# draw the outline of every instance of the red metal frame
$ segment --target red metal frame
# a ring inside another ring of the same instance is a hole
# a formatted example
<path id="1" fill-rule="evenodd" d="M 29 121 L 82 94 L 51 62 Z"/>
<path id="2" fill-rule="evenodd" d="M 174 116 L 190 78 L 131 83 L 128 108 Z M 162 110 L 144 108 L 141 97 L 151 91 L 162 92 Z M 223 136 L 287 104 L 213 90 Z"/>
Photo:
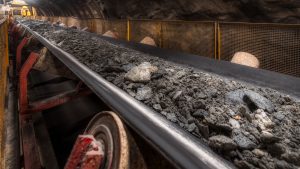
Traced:
<path id="1" fill-rule="evenodd" d="M 64 168 L 65 169 L 98 169 L 101 165 L 103 158 L 104 154 L 101 146 L 99 142 L 96 141 L 92 135 L 79 135 L 75 143 L 71 153 L 67 162 Z"/>
<path id="2" fill-rule="evenodd" d="M 24 161 L 24 168 L 27 169 L 42 169 L 41 164 L 39 156 L 37 144 L 36 145 L 35 133 L 32 120 L 31 121 L 31 116 L 21 116 L 20 122 L 21 124 L 21 130 L 22 142 Z"/>
<path id="3" fill-rule="evenodd" d="M 16 67 L 17 71 L 19 71 L 21 67 L 22 50 L 23 48 L 27 43 L 29 39 L 30 38 L 24 37 L 20 43 L 17 48 L 16 55 Z"/>
<path id="4" fill-rule="evenodd" d="M 20 113 L 23 114 L 27 111 L 28 107 L 27 87 L 28 81 L 27 83 L 27 78 L 28 74 L 33 66 L 36 62 L 39 56 L 39 54 L 32 52 L 31 52 L 28 58 L 24 64 L 20 72 L 19 79 L 19 85 L 20 89 L 19 94 L 19 99 Z"/>
<path id="5" fill-rule="evenodd" d="M 29 103 L 28 98 L 28 94 L 27 83 L 28 85 L 27 77 L 34 64 L 36 63 L 39 57 L 39 54 L 32 52 L 31 53 L 22 67 L 20 71 L 19 80 L 20 89 L 19 94 L 19 98 L 20 114 L 27 114 L 31 113 L 38 112 L 63 104 L 71 100 L 84 96 L 88 95 L 92 93 L 91 91 L 87 89 L 83 89 L 82 91 L 81 87 L 80 89 L 82 82 L 79 82 L 79 83 L 75 89 L 75 90 L 63 93 L 53 97 L 31 103 Z"/>

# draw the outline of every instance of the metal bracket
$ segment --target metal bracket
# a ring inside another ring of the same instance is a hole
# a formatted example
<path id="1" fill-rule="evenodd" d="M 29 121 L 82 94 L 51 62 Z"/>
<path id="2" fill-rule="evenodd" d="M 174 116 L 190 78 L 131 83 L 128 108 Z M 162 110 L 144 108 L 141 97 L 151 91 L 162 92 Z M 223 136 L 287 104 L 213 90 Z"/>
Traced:
<path id="1" fill-rule="evenodd" d="M 26 38 L 23 38 L 19 45 L 18 45 L 16 53 L 16 67 L 17 71 L 19 71 L 21 67 L 22 51 L 23 48 L 27 43 L 29 39 L 30 38 L 24 37 Z"/>
<path id="2" fill-rule="evenodd" d="M 27 77 L 34 64 L 36 63 L 39 57 L 38 53 L 31 52 L 31 53 L 22 67 L 20 71 L 19 82 L 20 87 L 19 96 L 20 114 L 27 114 L 37 112 L 51 108 L 65 103 L 71 100 L 84 96 L 88 95 L 92 93 L 89 89 L 81 89 L 80 86 L 81 82 L 80 81 L 78 85 L 74 90 L 63 93 L 60 94 L 40 101 L 32 102 L 34 103 L 29 103 L 28 98 L 28 91 L 27 87 L 28 83 Z"/>

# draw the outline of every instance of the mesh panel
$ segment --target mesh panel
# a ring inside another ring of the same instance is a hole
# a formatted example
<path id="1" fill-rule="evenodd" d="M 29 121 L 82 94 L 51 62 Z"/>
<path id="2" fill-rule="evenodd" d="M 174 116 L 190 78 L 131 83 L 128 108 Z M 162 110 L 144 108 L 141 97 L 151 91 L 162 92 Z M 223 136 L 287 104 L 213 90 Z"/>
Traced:
<path id="1" fill-rule="evenodd" d="M 300 30 L 298 26 L 286 25 L 258 24 L 242 24 L 224 23 L 220 23 L 220 59 L 230 61 L 234 54 L 239 51 L 248 52 L 254 55 L 259 59 L 260 63 L 260 68 L 278 72 L 300 77 Z"/>
<path id="2" fill-rule="evenodd" d="M 162 27 L 162 35 L 163 33 L 162 42 L 162 47 L 165 48 L 176 50 L 194 54 L 214 58 L 215 56 L 215 23 L 211 22 L 194 22 L 174 21 L 168 22 L 163 22 Z"/>
<path id="3" fill-rule="evenodd" d="M 139 42 L 145 38 L 147 36 L 152 38 L 155 42 L 157 46 L 160 46 L 161 42 L 161 22 L 157 21 L 143 20 L 133 20 L 135 21 L 130 21 L 130 41 Z"/>
<path id="4" fill-rule="evenodd" d="M 113 20 L 107 21 L 109 20 L 104 20 L 102 21 L 103 25 L 103 33 L 104 33 L 109 30 L 113 31 L 118 33 L 118 38 L 121 39 L 126 40 L 127 38 L 127 21 L 125 20 Z"/>

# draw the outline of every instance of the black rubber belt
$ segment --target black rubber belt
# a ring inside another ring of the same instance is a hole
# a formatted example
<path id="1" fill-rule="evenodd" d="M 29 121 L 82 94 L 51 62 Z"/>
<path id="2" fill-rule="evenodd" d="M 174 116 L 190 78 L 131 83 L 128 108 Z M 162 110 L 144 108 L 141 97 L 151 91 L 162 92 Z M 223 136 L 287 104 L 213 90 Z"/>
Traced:
<path id="1" fill-rule="evenodd" d="M 287 94 L 300 98 L 300 78 L 275 72 L 262 69 L 253 68 L 241 65 L 231 63 L 227 61 L 217 61 L 211 58 L 190 54 L 182 53 L 166 49 L 164 49 L 138 43 L 112 39 L 113 38 L 99 36 L 99 37 L 112 43 L 121 46 L 129 48 L 136 50 L 155 56 L 159 57 L 166 60 L 175 62 L 181 64 L 191 66 L 198 69 L 213 73 L 230 78 L 260 86 L 272 88 Z"/>
<path id="2" fill-rule="evenodd" d="M 179 168 L 192 169 L 197 169 L 201 168 L 206 169 L 223 169 L 236 168 L 231 164 L 213 152 L 196 138 L 173 123 L 164 118 L 164 117 L 130 96 L 125 92 L 103 78 L 98 74 L 79 62 L 75 57 L 52 44 L 36 32 L 33 31 L 26 26 L 22 25 L 28 31 L 47 48 L 90 88 L 93 92 L 122 117 L 122 119 L 159 151 L 176 166 Z"/>

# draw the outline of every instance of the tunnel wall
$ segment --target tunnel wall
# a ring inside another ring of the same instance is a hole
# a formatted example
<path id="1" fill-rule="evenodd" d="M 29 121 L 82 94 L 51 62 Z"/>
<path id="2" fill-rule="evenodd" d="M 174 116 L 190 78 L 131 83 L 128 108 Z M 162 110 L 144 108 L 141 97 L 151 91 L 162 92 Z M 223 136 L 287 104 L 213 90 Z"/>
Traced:
<path id="1" fill-rule="evenodd" d="M 242 22 L 288 23 L 295 24 L 300 24 L 300 0 L 243 0 L 239 1 L 235 0 L 171 0 L 118 0 L 40 0 L 24 0 L 30 5 L 36 8 L 38 16 L 70 16 L 82 18 L 122 19 L 140 19 L 183 20 L 219 21 Z"/>

